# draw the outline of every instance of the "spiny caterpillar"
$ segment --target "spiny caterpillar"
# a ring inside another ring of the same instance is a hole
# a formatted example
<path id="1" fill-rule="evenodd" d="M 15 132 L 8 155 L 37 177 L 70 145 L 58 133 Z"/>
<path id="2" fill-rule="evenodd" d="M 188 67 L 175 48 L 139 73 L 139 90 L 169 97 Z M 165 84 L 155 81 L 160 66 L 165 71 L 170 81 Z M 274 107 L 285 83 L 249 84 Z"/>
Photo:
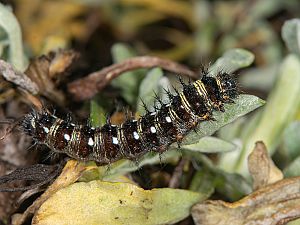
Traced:
<path id="1" fill-rule="evenodd" d="M 158 98 L 160 106 L 151 113 L 145 106 L 146 112 L 139 120 L 129 119 L 120 125 L 113 125 L 108 121 L 103 127 L 93 127 L 89 125 L 77 125 L 67 120 L 63 120 L 45 111 L 34 111 L 24 117 L 21 126 L 24 132 L 33 137 L 36 142 L 44 144 L 51 148 L 53 151 L 66 154 L 73 158 L 84 161 L 91 160 L 95 161 L 101 164 L 108 164 L 124 158 L 133 160 L 150 151 L 153 151 L 161 153 L 167 150 L 168 146 L 175 142 L 180 143 L 187 133 L 195 128 L 200 121 L 213 120 L 211 111 L 215 110 L 224 112 L 223 104 L 228 103 L 234 103 L 234 99 L 238 97 L 238 89 L 235 79 L 229 74 L 225 72 L 220 72 L 214 77 L 208 75 L 210 74 L 206 71 L 201 79 L 194 82 L 186 84 L 180 79 L 183 89 L 180 93 L 175 89 L 176 94 L 166 91 L 169 98 L 169 102 L 165 103 Z"/>

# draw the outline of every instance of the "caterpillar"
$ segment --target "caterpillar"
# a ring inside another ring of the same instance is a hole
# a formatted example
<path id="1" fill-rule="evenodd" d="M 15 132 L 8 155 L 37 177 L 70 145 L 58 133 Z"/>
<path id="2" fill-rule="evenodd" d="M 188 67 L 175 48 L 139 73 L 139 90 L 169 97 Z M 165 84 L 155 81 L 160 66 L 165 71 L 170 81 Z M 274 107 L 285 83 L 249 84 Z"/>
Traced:
<path id="1" fill-rule="evenodd" d="M 90 125 L 77 125 L 68 120 L 64 120 L 44 110 L 36 111 L 35 110 L 25 116 L 21 123 L 21 127 L 24 132 L 33 138 L 36 142 L 44 144 L 54 151 L 60 153 L 64 153 L 75 159 L 85 161 L 91 160 L 103 164 L 109 164 L 123 158 L 133 160 L 150 151 L 161 153 L 167 150 L 169 145 L 175 142 L 180 143 L 187 133 L 194 129 L 200 121 L 213 120 L 212 113 L 215 110 L 224 112 L 224 104 L 233 103 L 239 94 L 236 81 L 232 75 L 222 71 L 212 78 L 208 71 L 204 72 L 202 78 L 194 82 L 185 83 L 180 79 L 182 86 L 182 91 L 175 90 L 174 94 L 168 90 L 166 90 L 169 99 L 168 104 L 157 98 L 160 106 L 156 107 L 153 111 L 149 111 L 145 105 L 146 113 L 138 119 L 128 119 L 120 125 L 112 125 L 108 119 L 106 124 L 101 127 L 93 127 Z"/>

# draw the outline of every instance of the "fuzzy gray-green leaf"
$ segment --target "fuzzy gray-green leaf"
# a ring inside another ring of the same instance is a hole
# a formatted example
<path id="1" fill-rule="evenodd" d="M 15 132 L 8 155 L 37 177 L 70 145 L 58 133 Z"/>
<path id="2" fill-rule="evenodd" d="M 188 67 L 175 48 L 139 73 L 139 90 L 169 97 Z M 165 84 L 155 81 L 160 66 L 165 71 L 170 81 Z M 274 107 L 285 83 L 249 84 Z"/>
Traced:
<path id="1" fill-rule="evenodd" d="M 18 70 L 23 72 L 26 68 L 27 64 L 27 60 L 24 55 L 21 30 L 18 22 L 16 18 L 11 11 L 7 7 L 0 3 L 0 25 L 5 31 L 9 40 L 9 62 Z"/>
<path id="2" fill-rule="evenodd" d="M 294 159 L 300 155 L 300 137 L 300 121 L 293 121 L 285 130 L 283 136 L 284 146 L 286 154 L 289 158 L 290 159 Z"/>
<path id="3" fill-rule="evenodd" d="M 246 50 L 237 48 L 235 49 L 231 49 L 225 52 L 222 57 L 221 57 L 211 66 L 210 71 L 214 74 L 215 74 L 221 70 L 228 72 L 233 72 L 241 68 L 243 68 L 249 66 L 254 60 L 254 55 L 250 52 Z"/>
<path id="4" fill-rule="evenodd" d="M 193 144 L 180 146 L 182 147 L 181 148 L 193 151 L 196 151 L 206 153 L 211 153 L 226 152 L 235 150 L 236 146 L 233 144 L 229 142 L 219 139 L 215 137 L 208 136 L 202 138 L 197 142 Z"/>
<path id="5" fill-rule="evenodd" d="M 282 37 L 285 42 L 285 43 L 289 50 L 290 51 L 295 54 L 300 55 L 300 19 L 293 19 L 285 22 L 282 29 Z"/>
<path id="6" fill-rule="evenodd" d="M 223 126 L 248 113 L 263 105 L 265 102 L 261 99 L 255 96 L 249 95 L 241 95 L 236 99 L 234 104 L 225 104 L 225 112 L 214 112 L 213 117 L 216 121 L 206 121 L 200 122 L 197 128 L 197 132 L 191 132 L 184 138 L 183 145 L 193 144 L 199 141 L 200 138 L 211 135 Z"/>
<path id="7" fill-rule="evenodd" d="M 247 137 L 243 146 L 242 153 L 236 164 L 235 171 L 239 171 L 243 174 L 248 174 L 247 163 L 246 158 L 252 150 L 256 141 L 263 140 L 270 154 L 274 152 L 279 143 L 283 131 L 287 125 L 295 116 L 297 112 L 297 107 L 300 103 L 300 97 L 299 99 L 300 91 L 300 60 L 296 55 L 290 54 L 286 58 L 281 65 L 277 82 L 267 101 L 268 103 L 265 108 L 257 125 Z"/>
<path id="8" fill-rule="evenodd" d="M 142 81 L 139 88 L 139 97 L 137 105 L 138 112 L 142 115 L 145 111 L 145 109 L 143 108 L 141 100 L 143 100 L 147 106 L 152 107 L 155 99 L 154 98 L 154 92 L 156 92 L 156 94 L 159 90 L 159 82 L 162 77 L 163 77 L 163 72 L 161 68 L 153 68 L 148 72 L 146 76 Z M 150 110 L 152 110 L 151 107 Z"/>
<path id="9" fill-rule="evenodd" d="M 293 162 L 289 164 L 287 168 L 285 168 L 284 172 L 284 176 L 287 177 L 289 177 L 300 176 L 300 156 L 298 156 Z"/>
<path id="10" fill-rule="evenodd" d="M 139 83 L 142 78 L 144 73 L 140 72 L 145 70 L 135 70 L 133 71 L 127 72 L 122 74 L 112 81 L 112 85 L 121 89 L 122 95 L 127 101 L 133 105 L 136 101 L 136 99 L 138 95 L 138 91 Z M 114 61 L 114 63 L 119 63 L 127 59 L 135 56 L 135 55 L 134 51 L 127 46 L 128 45 L 117 43 L 119 44 L 115 44 L 112 48 L 112 53 Z"/>

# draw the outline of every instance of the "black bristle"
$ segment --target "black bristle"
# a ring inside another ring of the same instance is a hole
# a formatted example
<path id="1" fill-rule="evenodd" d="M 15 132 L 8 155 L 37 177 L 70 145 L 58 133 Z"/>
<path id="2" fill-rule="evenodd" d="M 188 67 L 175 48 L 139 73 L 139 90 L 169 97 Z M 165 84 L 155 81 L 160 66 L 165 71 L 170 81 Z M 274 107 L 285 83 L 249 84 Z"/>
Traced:
<path id="1" fill-rule="evenodd" d="M 170 90 L 168 89 L 163 88 L 165 89 L 163 89 L 167 95 L 170 101 L 171 100 L 175 97 L 174 96 Z"/>
<path id="2" fill-rule="evenodd" d="M 108 114 L 106 114 L 106 125 L 107 123 L 110 127 L 111 125 L 111 116 Z"/>
<path id="3" fill-rule="evenodd" d="M 150 113 L 150 111 L 147 106 L 145 102 L 144 103 L 143 99 L 140 98 L 140 99 L 142 103 L 142 105 L 146 113 Z"/>
<path id="4" fill-rule="evenodd" d="M 178 79 L 181 85 L 184 87 L 186 86 L 186 84 L 183 80 L 181 76 L 177 76 Z"/>
<path id="5" fill-rule="evenodd" d="M 154 98 L 160 105 L 164 105 L 163 101 L 161 99 L 159 95 L 158 97 L 158 95 L 155 91 L 154 93 Z"/>

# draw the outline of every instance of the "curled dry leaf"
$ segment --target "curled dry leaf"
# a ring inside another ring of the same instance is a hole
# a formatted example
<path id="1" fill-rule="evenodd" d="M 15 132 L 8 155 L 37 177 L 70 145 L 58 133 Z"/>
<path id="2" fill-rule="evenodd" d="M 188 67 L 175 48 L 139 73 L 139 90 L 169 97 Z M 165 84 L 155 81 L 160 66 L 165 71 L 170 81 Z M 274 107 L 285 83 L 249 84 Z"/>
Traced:
<path id="1" fill-rule="evenodd" d="M 70 69 L 74 64 L 74 63 L 79 57 L 79 53 L 76 52 L 72 50 L 59 50 L 54 52 L 55 51 L 50 52 L 48 56 L 47 57 L 49 61 L 50 59 L 49 70 L 49 76 L 52 78 L 59 80 L 61 79 L 61 75 L 68 75 Z"/>
<path id="2" fill-rule="evenodd" d="M 42 186 L 53 181 L 57 175 L 61 172 L 62 166 L 63 165 L 51 165 L 39 164 L 35 164 L 33 165 L 17 168 L 13 171 L 0 177 L 0 192 L 15 192 L 29 190 L 37 188 Z M 16 187 L 11 187 L 10 184 L 18 182 L 19 181 L 30 181 L 30 185 L 19 185 Z"/>
<path id="3" fill-rule="evenodd" d="M 233 203 L 229 203 L 222 201 L 208 201 L 195 205 L 192 210 L 192 215 L 196 225 L 211 225 L 216 224 L 223 225 L 227 224 L 236 225 L 250 225 L 254 224 L 269 225 L 282 224 L 300 217 L 300 177 L 296 177 L 282 180 L 282 173 L 274 164 L 268 155 L 265 145 L 261 142 L 257 142 L 255 147 L 248 160 L 250 173 L 252 174 L 254 181 L 254 185 L 257 190 L 239 201 Z"/>
<path id="4" fill-rule="evenodd" d="M 39 93 L 61 104 L 65 101 L 65 97 L 63 93 L 57 89 L 57 84 L 66 74 L 67 76 L 68 71 L 78 57 L 78 54 L 73 51 L 68 51 L 60 50 L 56 52 L 51 52 L 47 55 L 44 55 L 32 61 L 29 66 L 25 73 L 36 83 L 39 88 Z"/>
<path id="5" fill-rule="evenodd" d="M 12 99 L 15 95 L 16 93 L 14 89 L 12 84 L 7 81 L 2 78 L 4 77 L 0 77 L 0 103 L 1 105 L 6 102 L 7 102 Z"/>
<path id="6" fill-rule="evenodd" d="M 14 203 L 16 203 L 15 202 L 21 194 L 19 193 L 15 193 L 1 192 L 0 195 L 0 220 L 7 220 L 9 215 L 15 211 L 16 207 Z M 17 168 L 17 166 L 2 160 L 0 160 L 0 176 L 4 175 L 8 173 Z M 23 183 L 20 182 L 16 184 L 10 184 L 10 187 L 14 187 Z"/>
<path id="7" fill-rule="evenodd" d="M 35 213 L 46 200 L 59 190 L 63 188 L 68 186 L 73 183 L 76 182 L 81 175 L 87 168 L 82 164 L 74 160 L 69 160 L 71 161 L 68 161 L 60 175 L 46 191 L 30 206 L 29 206 L 23 214 L 17 214 L 13 215 L 12 220 L 12 224 L 15 225 L 19 225 L 23 224 L 26 219 Z"/>
<path id="8" fill-rule="evenodd" d="M 277 168 L 272 160 L 268 154 L 268 152 L 264 143 L 260 141 L 261 142 L 256 142 L 255 148 L 249 156 L 248 159 L 248 165 L 249 171 L 253 179 L 253 189 L 256 190 L 267 185 L 283 179 L 283 173 Z"/>
<path id="9" fill-rule="evenodd" d="M 196 225 L 211 225 L 215 224 L 222 225 L 250 225 L 254 224 L 269 225 L 282 224 L 300 217 L 300 177 L 296 177 L 282 180 L 258 190 L 246 197 L 234 203 L 229 203 L 221 201 L 208 201 L 195 205 L 192 210 L 192 215 Z"/>

